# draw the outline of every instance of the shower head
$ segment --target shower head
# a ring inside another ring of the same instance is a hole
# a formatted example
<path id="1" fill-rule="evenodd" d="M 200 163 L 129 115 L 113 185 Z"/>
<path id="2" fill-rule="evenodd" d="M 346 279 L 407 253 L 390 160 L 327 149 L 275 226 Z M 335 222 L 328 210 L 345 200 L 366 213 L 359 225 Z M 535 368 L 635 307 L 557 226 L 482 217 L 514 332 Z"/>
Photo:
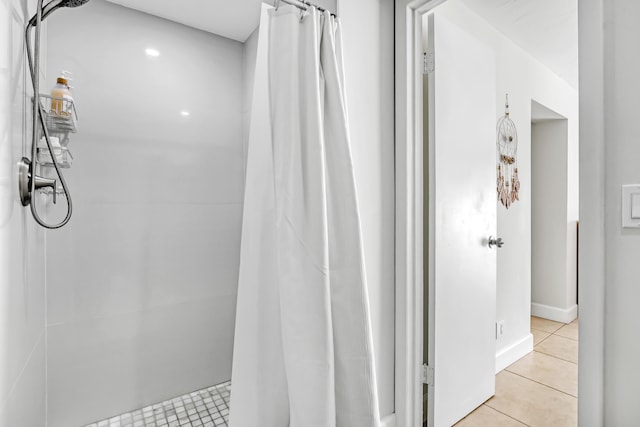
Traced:
<path id="1" fill-rule="evenodd" d="M 51 13 L 60 8 L 64 7 L 68 7 L 73 8 L 81 6 L 85 4 L 91 0 L 53 0 L 43 6 L 41 16 L 41 20 L 46 19 Z M 35 26 L 37 19 L 37 15 L 34 15 L 29 22 L 29 26 Z"/>
<path id="2" fill-rule="evenodd" d="M 88 2 L 90 0 L 63 0 L 61 4 L 61 7 L 72 7 L 70 8 L 81 6 Z"/>

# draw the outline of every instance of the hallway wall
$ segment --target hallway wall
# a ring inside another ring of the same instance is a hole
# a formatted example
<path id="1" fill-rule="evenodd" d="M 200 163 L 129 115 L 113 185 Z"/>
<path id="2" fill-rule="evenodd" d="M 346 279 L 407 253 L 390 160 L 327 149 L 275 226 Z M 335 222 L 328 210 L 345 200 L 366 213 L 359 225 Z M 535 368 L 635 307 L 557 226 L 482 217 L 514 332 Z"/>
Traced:
<path id="1" fill-rule="evenodd" d="M 577 248 L 576 224 L 567 222 L 567 142 L 568 124 L 566 119 L 548 119 L 534 122 L 531 127 L 532 145 L 532 315 L 560 322 L 568 322 L 575 319 L 577 295 Z"/>
<path id="2" fill-rule="evenodd" d="M 568 183 L 567 222 L 576 222 L 578 215 L 578 97 L 577 91 L 542 64 L 503 35 L 479 16 L 464 7 L 460 0 L 448 0 L 438 11 L 492 48 L 496 52 L 497 64 L 497 110 L 502 116 L 504 112 L 505 93 L 509 94 L 511 117 L 517 126 L 519 140 L 518 157 L 521 185 L 520 200 L 506 210 L 502 205 L 498 204 L 498 235 L 504 239 L 506 245 L 498 251 L 497 284 L 497 306 L 496 321 L 505 321 L 504 337 L 496 342 L 497 370 L 500 370 L 532 350 L 533 346 L 530 331 L 529 318 L 531 310 L 531 100 L 536 101 L 555 111 L 568 119 Z"/>

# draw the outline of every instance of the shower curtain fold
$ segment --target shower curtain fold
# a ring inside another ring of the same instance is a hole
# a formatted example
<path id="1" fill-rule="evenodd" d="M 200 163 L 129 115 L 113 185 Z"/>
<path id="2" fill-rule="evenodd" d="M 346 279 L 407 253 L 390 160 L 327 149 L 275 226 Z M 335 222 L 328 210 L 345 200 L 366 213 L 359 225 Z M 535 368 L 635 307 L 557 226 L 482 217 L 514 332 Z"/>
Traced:
<path id="1" fill-rule="evenodd" d="M 351 156 L 342 65 L 339 23 L 328 13 L 321 14 L 313 8 L 301 19 L 297 8 L 290 6 L 276 10 L 264 8 L 259 37 L 248 157 L 233 366 L 230 423 L 232 427 L 309 427 L 313 426 L 366 427 L 379 426 L 379 412 L 358 206 Z"/>

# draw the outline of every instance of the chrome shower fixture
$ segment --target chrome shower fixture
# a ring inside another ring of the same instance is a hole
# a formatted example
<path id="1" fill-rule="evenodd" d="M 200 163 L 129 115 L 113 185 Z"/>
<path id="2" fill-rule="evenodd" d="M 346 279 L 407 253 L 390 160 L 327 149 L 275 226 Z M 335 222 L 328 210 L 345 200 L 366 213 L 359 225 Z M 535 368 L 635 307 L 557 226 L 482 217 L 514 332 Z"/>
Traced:
<path id="1" fill-rule="evenodd" d="M 45 121 L 45 115 L 40 100 L 39 84 L 40 52 L 40 32 L 41 22 L 57 9 L 65 7 L 77 7 L 85 4 L 90 0 L 53 0 L 43 6 L 43 0 L 38 0 L 36 13 L 29 21 L 25 30 L 25 39 L 29 69 L 34 93 L 33 101 L 31 160 L 24 156 L 19 163 L 19 191 L 23 207 L 30 204 L 32 214 L 36 222 L 43 227 L 50 229 L 57 229 L 67 224 L 71 217 L 73 210 L 72 202 L 68 187 L 59 166 L 51 144 L 48 130 Z M 37 157 L 37 145 L 39 133 L 38 122 L 40 123 L 46 144 L 51 156 L 52 162 L 63 189 L 67 203 L 67 213 L 65 217 L 60 223 L 52 225 L 48 224 L 39 217 L 33 195 L 39 188 L 52 187 L 53 200 L 56 204 L 57 180 L 38 176 L 36 175 Z M 33 55 L 31 47 L 31 31 L 35 28 Z"/>
<path id="2" fill-rule="evenodd" d="M 89 1 L 90 0 L 67 0 L 65 1 L 63 0 L 61 6 L 64 7 L 71 7 L 69 8 L 77 7 L 83 5 Z"/>
<path id="3" fill-rule="evenodd" d="M 90 0 L 53 0 L 45 5 L 41 10 L 41 21 L 47 18 L 51 13 L 60 8 L 65 7 L 73 8 L 84 5 Z M 37 15 L 36 13 L 29 22 L 29 25 L 34 26 L 36 25 Z"/>

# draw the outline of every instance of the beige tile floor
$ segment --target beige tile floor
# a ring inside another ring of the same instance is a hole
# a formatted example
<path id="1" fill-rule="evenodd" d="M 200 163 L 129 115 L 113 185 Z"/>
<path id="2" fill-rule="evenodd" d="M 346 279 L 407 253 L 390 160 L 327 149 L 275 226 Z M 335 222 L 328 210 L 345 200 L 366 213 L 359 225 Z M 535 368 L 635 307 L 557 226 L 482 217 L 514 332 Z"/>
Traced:
<path id="1" fill-rule="evenodd" d="M 517 426 L 572 427 L 577 426 L 578 344 L 578 319 L 567 325 L 536 317 L 531 317 L 531 329 L 534 339 L 534 351 L 508 367 L 496 375 L 496 394 L 472 413 L 455 425 L 458 427 L 504 427 Z"/>

